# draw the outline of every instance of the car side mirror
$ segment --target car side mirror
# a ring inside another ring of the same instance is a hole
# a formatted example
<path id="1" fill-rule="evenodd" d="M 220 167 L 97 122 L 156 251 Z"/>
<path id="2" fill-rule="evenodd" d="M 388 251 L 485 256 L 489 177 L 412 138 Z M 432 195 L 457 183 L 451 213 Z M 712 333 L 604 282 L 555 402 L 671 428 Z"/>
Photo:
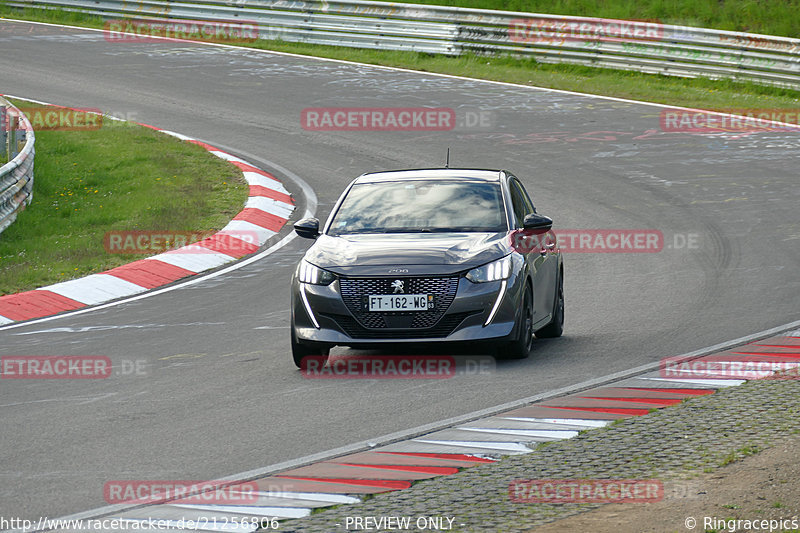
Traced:
<path id="1" fill-rule="evenodd" d="M 549 230 L 552 228 L 553 220 L 548 217 L 535 213 L 530 213 L 524 217 L 523 222 L 523 229 L 532 229 Z"/>
<path id="2" fill-rule="evenodd" d="M 294 224 L 294 231 L 301 237 L 315 239 L 320 235 L 319 230 L 319 220 L 316 218 L 308 218 L 299 221 Z"/>

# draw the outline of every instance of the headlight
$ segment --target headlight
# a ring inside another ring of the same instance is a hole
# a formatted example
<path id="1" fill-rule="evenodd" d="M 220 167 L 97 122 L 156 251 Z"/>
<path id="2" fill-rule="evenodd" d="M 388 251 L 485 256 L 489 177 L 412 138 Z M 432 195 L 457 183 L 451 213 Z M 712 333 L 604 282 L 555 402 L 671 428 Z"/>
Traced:
<path id="1" fill-rule="evenodd" d="M 470 270 L 466 275 L 467 279 L 475 283 L 481 283 L 508 279 L 511 273 L 512 265 L 512 257 L 510 255 L 503 258 Z"/>
<path id="2" fill-rule="evenodd" d="M 297 274 L 298 278 L 301 282 L 316 285 L 328 285 L 334 281 L 335 275 L 328 271 L 319 268 L 303 260 L 299 265 Z"/>

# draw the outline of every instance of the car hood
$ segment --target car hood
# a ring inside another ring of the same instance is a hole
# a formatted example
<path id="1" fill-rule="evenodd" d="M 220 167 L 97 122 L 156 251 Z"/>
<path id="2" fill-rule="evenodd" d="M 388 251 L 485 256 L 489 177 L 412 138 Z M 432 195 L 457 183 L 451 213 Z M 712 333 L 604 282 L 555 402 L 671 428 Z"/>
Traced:
<path id="1" fill-rule="evenodd" d="M 357 275 L 442 274 L 463 271 L 503 257 L 511 251 L 507 232 L 494 233 L 437 233 L 359 234 L 336 236 L 321 235 L 306 253 L 306 260 L 322 268 L 344 275 Z M 397 271 L 404 269 L 408 272 Z"/>

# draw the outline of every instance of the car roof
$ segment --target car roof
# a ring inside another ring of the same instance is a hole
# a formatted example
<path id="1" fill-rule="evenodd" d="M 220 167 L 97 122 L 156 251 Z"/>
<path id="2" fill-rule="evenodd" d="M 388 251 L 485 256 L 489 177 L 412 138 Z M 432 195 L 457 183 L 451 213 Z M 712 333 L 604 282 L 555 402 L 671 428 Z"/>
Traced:
<path id="1" fill-rule="evenodd" d="M 434 179 L 438 179 L 472 181 L 490 181 L 499 182 L 506 172 L 502 170 L 454 168 L 430 168 L 428 169 L 413 169 L 388 171 L 369 173 L 363 174 L 356 179 L 354 183 L 371 183 L 387 181 Z"/>

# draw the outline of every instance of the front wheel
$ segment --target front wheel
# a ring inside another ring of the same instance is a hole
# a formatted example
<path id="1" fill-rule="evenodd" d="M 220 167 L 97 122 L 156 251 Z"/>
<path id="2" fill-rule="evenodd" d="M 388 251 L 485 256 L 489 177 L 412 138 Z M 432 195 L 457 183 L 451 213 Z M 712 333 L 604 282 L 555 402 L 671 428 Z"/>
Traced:
<path id="1" fill-rule="evenodd" d="M 504 351 L 498 353 L 502 358 L 511 359 L 524 359 L 528 357 L 532 348 L 533 340 L 533 310 L 532 295 L 530 287 L 526 287 L 523 299 L 523 304 L 520 319 L 518 338 L 507 345 Z"/>
<path id="2" fill-rule="evenodd" d="M 291 349 L 294 362 L 299 369 L 306 369 L 309 361 L 315 359 L 319 361 L 318 367 L 324 366 L 328 359 L 330 348 L 300 343 L 297 339 L 293 328 L 291 334 Z"/>
<path id="3" fill-rule="evenodd" d="M 536 336 L 539 338 L 554 338 L 559 337 L 563 334 L 564 316 L 564 302 L 563 279 L 563 274 L 559 274 L 559 279 L 558 286 L 554 308 L 552 321 L 546 326 L 536 332 Z"/>

